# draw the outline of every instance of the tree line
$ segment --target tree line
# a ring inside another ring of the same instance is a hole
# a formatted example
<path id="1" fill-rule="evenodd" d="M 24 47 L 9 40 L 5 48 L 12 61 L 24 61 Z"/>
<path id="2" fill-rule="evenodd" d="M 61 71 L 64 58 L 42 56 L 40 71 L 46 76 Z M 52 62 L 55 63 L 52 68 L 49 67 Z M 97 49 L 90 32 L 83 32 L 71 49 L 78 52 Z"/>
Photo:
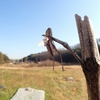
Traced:
<path id="1" fill-rule="evenodd" d="M 40 53 L 28 55 L 29 56 L 25 57 L 19 61 L 28 62 L 35 62 L 36 63 L 47 60 L 47 59 L 52 60 L 52 57 L 49 55 L 48 51 L 45 51 Z M 62 50 L 58 50 L 61 54 L 63 62 L 64 63 L 79 63 L 77 61 L 67 50 L 63 49 Z M 55 61 L 60 62 L 60 57 L 55 51 L 54 53 Z M 75 53 L 76 52 L 81 58 L 81 55 L 80 48 L 76 48 L 78 49 L 73 49 Z"/>
<path id="2" fill-rule="evenodd" d="M 48 59 L 52 60 L 51 56 L 49 55 L 48 51 L 44 51 L 44 52 L 33 54 L 28 55 L 28 56 L 23 58 L 18 61 L 23 62 L 35 62 L 36 63 L 47 60 Z M 71 55 L 68 51 L 63 48 L 61 49 L 59 49 L 60 54 L 61 52 L 63 63 L 78 63 L 77 60 L 72 56 L 74 55 Z M 6 63 L 10 61 L 10 59 L 7 55 L 2 53 L 1 51 L 0 53 L 0 64 Z M 72 47 L 72 50 L 75 52 L 81 57 L 81 49 L 80 44 L 76 44 L 76 45 Z M 55 61 L 60 62 L 60 58 L 58 54 L 55 52 L 54 53 L 55 57 Z M 100 54 L 100 37 L 98 40 L 97 38 L 97 43 L 99 51 Z"/>
<path id="3" fill-rule="evenodd" d="M 37 63 L 48 59 L 52 60 L 51 56 L 49 55 L 48 51 L 46 51 L 39 53 L 35 54 L 31 54 L 26 57 L 25 57 L 19 61 L 28 62 L 36 62 Z M 77 60 L 72 56 L 74 55 L 71 55 L 68 51 L 64 49 L 60 49 L 59 52 L 61 53 L 62 57 L 63 63 L 68 63 L 66 64 L 71 63 L 78 63 Z M 74 46 L 73 45 L 72 50 L 75 52 L 81 57 L 81 49 L 80 44 L 78 44 Z M 60 62 L 60 58 L 58 54 L 55 52 L 54 53 L 55 57 L 55 61 Z M 97 39 L 97 42 L 99 51 L 100 53 L 100 39 Z"/>
<path id="4" fill-rule="evenodd" d="M 2 64 L 6 63 L 10 61 L 9 57 L 5 54 L 4 55 L 1 51 L 0 54 L 0 64 Z"/>

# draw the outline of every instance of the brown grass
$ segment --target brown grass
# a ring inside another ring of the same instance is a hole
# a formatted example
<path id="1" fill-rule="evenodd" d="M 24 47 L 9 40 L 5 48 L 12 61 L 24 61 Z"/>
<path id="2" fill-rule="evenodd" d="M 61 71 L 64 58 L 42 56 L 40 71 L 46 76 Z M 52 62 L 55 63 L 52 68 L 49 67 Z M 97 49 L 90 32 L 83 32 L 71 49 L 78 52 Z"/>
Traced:
<path id="1" fill-rule="evenodd" d="M 22 63 L 12 64 L 3 64 L 3 66 L 8 67 L 21 67 L 26 68 L 35 67 L 33 66 L 38 67 L 52 67 L 53 65 L 53 61 L 48 59 L 48 60 L 43 61 L 36 63 L 31 63 L 33 62 L 29 63 L 30 62 L 26 63 Z M 60 66 L 61 64 L 59 62 L 55 61 L 54 64 L 54 66 Z"/>
<path id="2" fill-rule="evenodd" d="M 41 89 L 45 91 L 46 92 L 45 97 L 46 95 L 45 100 L 87 100 L 86 84 L 85 80 L 84 75 L 80 67 L 81 66 L 65 66 L 66 71 L 62 72 L 61 67 L 62 66 L 56 66 L 55 70 L 57 71 L 52 71 L 52 68 L 50 67 L 37 67 L 35 66 L 27 68 L 20 66 L 22 67 L 18 67 L 16 64 L 14 67 L 8 67 L 0 66 L 0 85 L 3 85 L 5 88 L 1 90 L 0 91 L 0 100 L 10 100 L 10 99 L 18 89 L 18 88 L 23 87 L 30 87 L 38 89 Z M 68 81 L 67 78 L 69 76 L 70 76 L 74 78 L 72 81 Z"/>
<path id="3" fill-rule="evenodd" d="M 43 61 L 37 64 L 39 65 L 36 66 L 41 67 L 48 67 L 53 66 L 53 61 L 48 59 L 48 60 Z M 60 63 L 55 61 L 54 64 L 55 66 L 59 66 L 60 64 Z"/>

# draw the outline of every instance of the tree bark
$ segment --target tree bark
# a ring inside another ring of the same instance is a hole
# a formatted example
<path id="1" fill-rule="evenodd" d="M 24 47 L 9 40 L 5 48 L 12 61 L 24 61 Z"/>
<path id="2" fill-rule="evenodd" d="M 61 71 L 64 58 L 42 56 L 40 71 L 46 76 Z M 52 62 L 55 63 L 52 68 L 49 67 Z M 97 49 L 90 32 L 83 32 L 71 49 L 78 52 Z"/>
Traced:
<path id="1" fill-rule="evenodd" d="M 86 79 L 87 85 L 88 96 L 88 100 L 100 100 L 100 57 L 96 41 L 96 39 L 95 39 L 93 30 L 90 20 L 87 16 L 85 16 L 83 21 L 82 21 L 80 16 L 79 15 L 75 15 L 76 19 L 77 27 L 80 40 L 81 48 L 82 59 L 84 63 L 84 64 L 81 65 L 83 69 L 84 74 Z"/>
<path id="2" fill-rule="evenodd" d="M 87 86 L 88 96 L 88 100 L 100 100 L 100 64 L 99 66 L 95 59 L 91 58 L 87 58 L 85 62 L 84 61 L 83 70 L 86 80 Z"/>

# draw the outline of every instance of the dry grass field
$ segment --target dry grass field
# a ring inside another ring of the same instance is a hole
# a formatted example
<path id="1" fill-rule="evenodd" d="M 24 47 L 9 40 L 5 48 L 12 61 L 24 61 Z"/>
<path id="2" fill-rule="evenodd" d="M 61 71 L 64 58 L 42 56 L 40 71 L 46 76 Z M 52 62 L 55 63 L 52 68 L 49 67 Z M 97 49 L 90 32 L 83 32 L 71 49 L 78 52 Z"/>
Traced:
<path id="1" fill-rule="evenodd" d="M 29 65 L 24 65 L 25 64 L 21 65 L 1 65 L 0 68 L 0 85 L 5 87 L 2 89 L 0 89 L 0 100 L 10 100 L 11 97 L 15 94 L 18 89 L 18 88 L 25 87 L 23 88 L 31 87 L 37 89 L 41 89 L 45 91 L 45 100 L 87 100 L 86 84 L 85 80 L 84 75 L 80 66 L 76 65 L 70 66 L 64 66 L 66 70 L 67 71 L 62 71 L 60 66 L 56 66 L 55 69 L 55 71 L 52 70 L 52 67 L 39 67 L 33 66 L 29 67 Z M 67 77 L 73 77 L 73 80 L 67 80 Z"/>

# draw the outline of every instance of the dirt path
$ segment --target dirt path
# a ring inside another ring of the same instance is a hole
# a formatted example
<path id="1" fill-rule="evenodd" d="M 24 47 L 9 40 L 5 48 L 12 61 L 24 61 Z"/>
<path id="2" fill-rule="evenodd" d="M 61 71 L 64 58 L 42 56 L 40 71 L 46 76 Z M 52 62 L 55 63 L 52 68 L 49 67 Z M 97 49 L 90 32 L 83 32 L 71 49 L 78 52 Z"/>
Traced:
<path id="1" fill-rule="evenodd" d="M 15 66 L 12 67 L 0 66 L 0 69 L 28 69 L 26 68 L 31 69 L 33 68 L 33 67 L 26 67 L 28 68 L 23 67 L 19 67 Z M 65 68 L 72 69 L 80 69 L 82 67 L 79 65 L 67 65 L 69 66 L 64 66 Z M 57 68 L 61 68 L 61 66 L 54 66 Z M 42 68 L 50 68 L 52 67 L 40 67 Z M 37 67 L 34 67 L 34 68 L 37 68 Z M 40 68 L 39 66 L 38 69 L 39 68 Z"/>

